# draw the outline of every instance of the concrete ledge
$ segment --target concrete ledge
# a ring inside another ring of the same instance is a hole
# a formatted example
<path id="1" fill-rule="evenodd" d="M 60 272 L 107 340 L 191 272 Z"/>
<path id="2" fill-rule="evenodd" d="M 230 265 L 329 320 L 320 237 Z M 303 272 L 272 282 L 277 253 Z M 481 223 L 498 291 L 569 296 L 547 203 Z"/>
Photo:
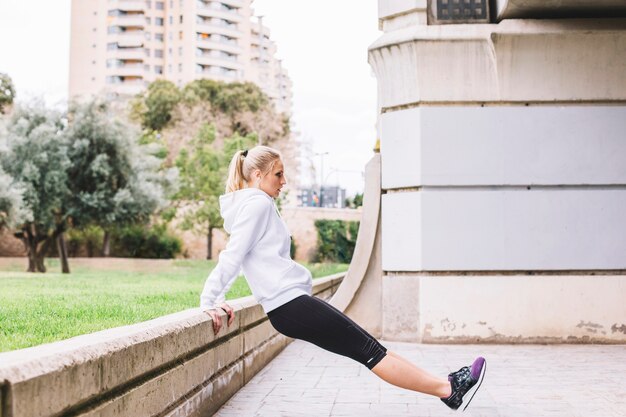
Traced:
<path id="1" fill-rule="evenodd" d="M 0 354 L 0 417 L 20 417 L 64 415 L 81 416 L 181 416 L 206 415 L 216 410 L 291 341 L 274 330 L 260 306 L 249 296 L 231 302 L 237 313 L 235 323 L 213 335 L 211 318 L 197 309 L 191 309 L 138 324 L 111 329 L 58 342 Z M 318 297 L 328 299 L 336 290 L 345 274 L 341 273 L 314 281 L 313 293 Z"/>

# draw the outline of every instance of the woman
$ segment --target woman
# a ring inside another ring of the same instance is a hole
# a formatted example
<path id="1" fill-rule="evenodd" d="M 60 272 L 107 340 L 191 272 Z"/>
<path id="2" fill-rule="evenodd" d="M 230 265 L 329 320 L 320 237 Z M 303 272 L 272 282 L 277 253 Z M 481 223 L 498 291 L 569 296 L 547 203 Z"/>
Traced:
<path id="1" fill-rule="evenodd" d="M 468 405 L 479 386 L 486 368 L 485 360 L 479 357 L 471 365 L 449 375 L 447 380 L 434 377 L 393 352 L 389 351 L 367 332 L 341 312 L 319 298 L 311 296 L 312 280 L 310 271 L 290 259 L 290 234 L 274 203 L 286 181 L 280 152 L 265 146 L 257 146 L 251 149 L 236 152 L 230 163 L 225 195 L 219 198 L 225 229 L 230 235 L 226 249 L 220 253 L 218 264 L 207 279 L 201 297 L 201 308 L 211 316 L 215 334 L 222 326 L 218 308 L 226 311 L 229 326 L 234 321 L 234 311 L 224 300 L 224 296 L 242 269 L 254 296 L 262 306 L 274 328 L 286 336 L 311 342 L 322 348 L 358 361 L 384 380 L 396 386 L 436 396 L 452 409 L 457 409 L 463 404 Z"/>

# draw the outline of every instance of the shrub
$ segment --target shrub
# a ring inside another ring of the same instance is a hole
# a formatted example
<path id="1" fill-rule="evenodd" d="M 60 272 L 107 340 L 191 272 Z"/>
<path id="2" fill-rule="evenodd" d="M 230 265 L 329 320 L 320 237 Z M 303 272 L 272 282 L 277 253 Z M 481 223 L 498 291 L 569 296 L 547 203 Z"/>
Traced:
<path id="1" fill-rule="evenodd" d="M 81 229 L 70 229 L 67 233 L 68 256 L 73 257 L 82 256 L 86 255 L 88 257 L 101 256 L 102 252 L 103 240 L 104 232 L 100 226 L 89 226 Z"/>
<path id="2" fill-rule="evenodd" d="M 328 262 L 350 263 L 353 255 L 357 237 L 359 225 L 359 221 L 325 220 L 316 220 L 315 225 L 318 235 L 318 247 L 315 259 L 317 262 L 330 261 Z"/>
<path id="3" fill-rule="evenodd" d="M 148 227 L 140 225 L 133 225 L 116 230 L 112 233 L 111 246 L 111 256 L 124 257 L 151 258 L 167 259 L 172 258 L 181 253 L 182 249 L 182 243 L 180 239 L 168 233 L 165 226 L 158 226 Z"/>

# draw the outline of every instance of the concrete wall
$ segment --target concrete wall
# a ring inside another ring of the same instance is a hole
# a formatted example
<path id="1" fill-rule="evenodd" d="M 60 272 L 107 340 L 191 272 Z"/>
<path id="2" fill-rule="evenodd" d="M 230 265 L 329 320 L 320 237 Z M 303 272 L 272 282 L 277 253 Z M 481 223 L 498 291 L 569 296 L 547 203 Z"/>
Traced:
<path id="1" fill-rule="evenodd" d="M 225 327 L 214 337 L 211 318 L 197 309 L 192 309 L 139 324 L 112 329 L 40 346 L 0 354 L 0 417 L 24 417 L 70 415 L 75 416 L 207 416 L 213 413 L 291 341 L 274 330 L 260 306 L 250 296 L 231 302 L 236 311 L 236 321 L 229 327 Z M 322 298 L 330 298 L 343 278 L 343 273 L 314 281 L 314 294 Z"/>
<path id="2" fill-rule="evenodd" d="M 26 256 L 27 254 L 24 245 L 21 241 L 14 237 L 12 233 L 5 229 L 0 232 L 0 256 L 7 256 L 11 257 L 16 256 Z"/>
<path id="3" fill-rule="evenodd" d="M 379 0 L 382 35 L 369 49 L 369 61 L 378 79 L 382 168 L 382 337 L 387 339 L 432 342 L 625 342 L 626 310 L 626 223 L 622 220 L 626 207 L 626 19 L 505 20 L 498 24 L 447 25 L 433 26 L 422 23 L 424 11 L 415 2 Z"/>
<path id="4" fill-rule="evenodd" d="M 322 219 L 353 221 L 361 221 L 362 209 L 311 208 L 307 207 L 283 207 L 281 211 L 283 218 L 287 224 L 297 247 L 294 260 L 304 262 L 309 262 L 313 260 L 317 249 L 317 230 L 314 225 L 315 220 Z M 207 246 L 207 240 L 205 236 L 199 236 L 186 231 L 182 236 L 187 256 L 194 259 L 201 259 L 206 258 Z M 227 234 L 221 230 L 215 230 L 213 238 L 213 259 L 217 259 L 219 253 L 224 249 L 227 242 Z"/>

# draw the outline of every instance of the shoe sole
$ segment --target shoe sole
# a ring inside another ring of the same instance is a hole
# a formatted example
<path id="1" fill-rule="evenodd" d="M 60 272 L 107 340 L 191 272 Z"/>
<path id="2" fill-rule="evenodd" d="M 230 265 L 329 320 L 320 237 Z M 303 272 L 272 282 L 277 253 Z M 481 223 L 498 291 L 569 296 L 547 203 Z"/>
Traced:
<path id="1" fill-rule="evenodd" d="M 484 378 L 486 372 L 487 364 L 486 359 L 484 362 L 478 382 L 475 386 L 470 389 L 466 395 L 471 394 L 470 398 L 469 399 L 463 409 L 463 411 L 465 411 L 469 405 L 473 398 L 476 393 L 480 387 Z"/>

